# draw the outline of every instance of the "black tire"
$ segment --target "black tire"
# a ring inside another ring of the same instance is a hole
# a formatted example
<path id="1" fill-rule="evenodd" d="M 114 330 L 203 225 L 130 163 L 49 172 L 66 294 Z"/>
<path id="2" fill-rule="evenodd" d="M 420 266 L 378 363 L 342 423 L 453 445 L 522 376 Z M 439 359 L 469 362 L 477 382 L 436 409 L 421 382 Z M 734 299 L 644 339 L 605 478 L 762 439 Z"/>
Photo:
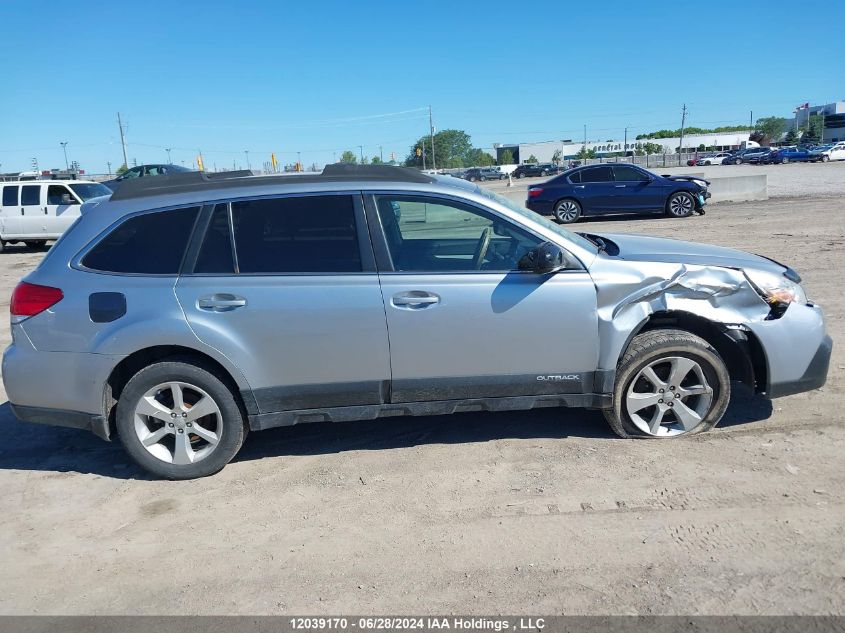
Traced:
<path id="1" fill-rule="evenodd" d="M 0 253 L 4 252 L 5 251 L 7 242 L 4 240 L 0 240 Z"/>
<path id="2" fill-rule="evenodd" d="M 632 341 L 618 364 L 611 408 L 603 411 L 612 430 L 621 437 L 659 439 L 690 435 L 711 430 L 720 420 L 726 411 L 730 398 L 730 376 L 724 362 L 716 350 L 701 338 L 683 330 L 662 329 L 649 331 L 636 336 Z M 698 364 L 713 392 L 707 410 L 696 427 L 671 435 L 652 435 L 639 428 L 630 415 L 625 404 L 627 391 L 635 379 L 643 380 L 639 376 L 641 371 L 662 358 L 681 357 L 691 359 Z"/>
<path id="3" fill-rule="evenodd" d="M 821 162 L 827 162 L 831 159 L 826 155 L 822 155 L 820 159 Z"/>
<path id="4" fill-rule="evenodd" d="M 30 240 L 23 242 L 27 247 L 33 249 L 38 249 L 43 248 L 46 244 L 46 240 Z"/>
<path id="5" fill-rule="evenodd" d="M 553 211 L 554 216 L 557 221 L 562 224 L 569 224 L 577 222 L 582 217 L 582 208 L 580 204 L 577 200 L 570 198 L 565 198 L 556 202 Z"/>
<path id="6" fill-rule="evenodd" d="M 484 176 L 480 176 L 479 179 L 479 181 L 484 182 L 486 181 L 486 177 Z"/>
<path id="7" fill-rule="evenodd" d="M 525 174 L 523 173 L 521 173 L 516 176 L 520 179 L 524 178 L 525 176 Z"/>
<path id="8" fill-rule="evenodd" d="M 245 421 L 245 417 L 234 395 L 214 369 L 196 365 L 192 360 L 175 358 L 155 363 L 141 370 L 132 377 L 122 391 L 117 405 L 116 424 L 118 436 L 126 451 L 137 464 L 154 475 L 171 480 L 180 480 L 204 477 L 220 471 L 238 452 L 246 436 L 248 428 Z M 135 409 L 142 396 L 149 390 L 160 384 L 174 381 L 185 382 L 200 388 L 213 399 L 220 412 L 219 442 L 211 453 L 201 460 L 185 465 L 172 464 L 157 458 L 144 447 L 135 431 Z"/>
<path id="9" fill-rule="evenodd" d="M 682 191 L 672 194 L 668 199 L 666 205 L 666 214 L 671 217 L 678 218 L 683 218 L 691 216 L 695 211 L 695 199 L 689 192 Z"/>

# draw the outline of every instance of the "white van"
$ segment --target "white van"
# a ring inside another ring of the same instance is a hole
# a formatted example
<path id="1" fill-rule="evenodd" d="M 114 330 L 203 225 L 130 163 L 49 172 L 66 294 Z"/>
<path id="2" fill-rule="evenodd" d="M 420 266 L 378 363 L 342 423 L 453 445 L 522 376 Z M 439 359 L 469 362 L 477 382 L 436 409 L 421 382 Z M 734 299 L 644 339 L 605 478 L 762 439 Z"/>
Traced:
<path id="1" fill-rule="evenodd" d="M 79 210 L 82 203 L 92 198 L 112 194 L 111 190 L 99 183 L 77 180 L 58 181 L 54 180 L 43 181 L 22 181 L 0 182 L 0 251 L 9 243 L 23 242 L 30 247 L 41 247 L 49 240 L 58 239 L 80 214 Z"/>

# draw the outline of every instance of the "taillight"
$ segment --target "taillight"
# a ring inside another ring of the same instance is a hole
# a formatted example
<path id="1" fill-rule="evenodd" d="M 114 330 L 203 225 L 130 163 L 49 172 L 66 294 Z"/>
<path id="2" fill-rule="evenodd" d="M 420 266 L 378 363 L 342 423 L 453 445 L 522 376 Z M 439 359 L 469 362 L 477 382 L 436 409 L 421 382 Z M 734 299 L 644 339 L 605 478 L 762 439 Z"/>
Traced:
<path id="1" fill-rule="evenodd" d="M 528 196 L 531 197 L 537 197 L 542 194 L 543 190 L 542 188 L 532 188 L 528 190 Z"/>
<path id="2" fill-rule="evenodd" d="M 56 304 L 64 297 L 61 290 L 57 288 L 23 282 L 20 282 L 13 291 L 10 306 L 10 312 L 12 316 L 29 317 L 36 315 Z"/>

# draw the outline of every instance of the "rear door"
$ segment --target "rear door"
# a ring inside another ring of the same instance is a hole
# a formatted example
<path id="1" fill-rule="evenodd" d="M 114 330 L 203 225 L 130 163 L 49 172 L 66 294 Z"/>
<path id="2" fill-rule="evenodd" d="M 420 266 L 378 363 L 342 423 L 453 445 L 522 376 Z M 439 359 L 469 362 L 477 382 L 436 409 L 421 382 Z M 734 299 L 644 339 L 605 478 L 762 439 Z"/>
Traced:
<path id="1" fill-rule="evenodd" d="M 544 240 L 490 210 L 447 197 L 417 194 L 383 193 L 366 199 L 377 249 L 389 333 L 392 374 L 391 398 L 393 403 L 578 393 L 591 390 L 598 352 L 595 286 L 586 270 L 570 270 L 547 276 L 518 270 L 519 259 Z"/>
<path id="2" fill-rule="evenodd" d="M 52 184 L 47 187 L 46 211 L 44 216 L 45 234 L 45 239 L 57 239 L 73 222 L 79 216 L 80 202 L 70 188 L 63 184 Z"/>
<path id="3" fill-rule="evenodd" d="M 608 164 L 603 166 L 588 167 L 581 171 L 581 183 L 573 187 L 575 194 L 581 202 L 584 214 L 598 214 L 615 211 L 615 185 L 611 168 Z"/>
<path id="4" fill-rule="evenodd" d="M 21 195 L 20 206 L 21 210 L 20 227 L 20 234 L 27 237 L 41 238 L 45 231 L 45 204 L 46 186 L 42 184 L 33 184 L 21 186 Z"/>
<path id="5" fill-rule="evenodd" d="M 175 290 L 189 323 L 199 339 L 227 356 L 246 375 L 261 413 L 383 403 L 390 379 L 390 363 L 383 301 L 365 223 L 360 192 L 311 195 L 294 195 L 235 200 L 204 209 L 208 224 L 189 274 L 181 275 Z"/>
<path id="6" fill-rule="evenodd" d="M 612 165 L 614 177 L 614 207 L 618 210 L 644 212 L 662 210 L 664 201 L 664 188 L 659 181 L 653 179 L 643 171 L 629 165 Z"/>

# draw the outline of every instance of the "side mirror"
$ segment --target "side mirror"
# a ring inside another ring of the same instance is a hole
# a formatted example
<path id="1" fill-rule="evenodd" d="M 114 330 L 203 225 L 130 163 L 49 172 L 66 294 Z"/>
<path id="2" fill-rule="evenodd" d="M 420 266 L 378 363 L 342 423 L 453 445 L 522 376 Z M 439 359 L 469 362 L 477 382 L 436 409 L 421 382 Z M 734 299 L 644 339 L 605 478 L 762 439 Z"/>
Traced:
<path id="1" fill-rule="evenodd" d="M 548 274 L 560 271 L 567 267 L 568 259 L 566 253 L 558 246 L 550 242 L 545 242 L 526 253 L 520 260 L 518 266 L 519 270 L 525 270 L 533 272 L 537 274 Z"/>

